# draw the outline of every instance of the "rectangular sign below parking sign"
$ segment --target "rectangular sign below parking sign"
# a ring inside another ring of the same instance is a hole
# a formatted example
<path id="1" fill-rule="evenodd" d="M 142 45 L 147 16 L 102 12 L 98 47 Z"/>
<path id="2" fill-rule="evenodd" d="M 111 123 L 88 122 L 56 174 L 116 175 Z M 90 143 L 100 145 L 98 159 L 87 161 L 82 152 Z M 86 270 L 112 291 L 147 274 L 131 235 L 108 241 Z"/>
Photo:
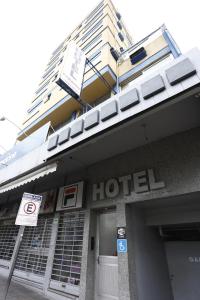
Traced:
<path id="1" fill-rule="evenodd" d="M 42 196 L 28 193 L 24 193 L 20 205 L 15 223 L 15 225 L 32 226 L 37 226 L 38 215 L 39 213 L 40 207 L 42 200 Z"/>
<path id="2" fill-rule="evenodd" d="M 127 251 L 127 239 L 117 239 L 117 252 L 120 253 L 126 253 Z"/>

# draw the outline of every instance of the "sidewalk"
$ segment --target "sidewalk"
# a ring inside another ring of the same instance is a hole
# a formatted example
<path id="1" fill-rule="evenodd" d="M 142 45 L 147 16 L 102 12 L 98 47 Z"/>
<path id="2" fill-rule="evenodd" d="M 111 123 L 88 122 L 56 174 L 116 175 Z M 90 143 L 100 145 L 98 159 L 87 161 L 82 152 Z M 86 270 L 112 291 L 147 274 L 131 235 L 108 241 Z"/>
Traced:
<path id="1" fill-rule="evenodd" d="M 10 286 L 6 300 L 45 300 L 49 299 L 45 297 L 41 295 L 41 294 L 31 290 L 17 283 L 13 282 L 12 282 Z M 0 277 L 0 300 L 2 300 L 4 285 L 5 287 L 6 278 L 1 276 Z"/>

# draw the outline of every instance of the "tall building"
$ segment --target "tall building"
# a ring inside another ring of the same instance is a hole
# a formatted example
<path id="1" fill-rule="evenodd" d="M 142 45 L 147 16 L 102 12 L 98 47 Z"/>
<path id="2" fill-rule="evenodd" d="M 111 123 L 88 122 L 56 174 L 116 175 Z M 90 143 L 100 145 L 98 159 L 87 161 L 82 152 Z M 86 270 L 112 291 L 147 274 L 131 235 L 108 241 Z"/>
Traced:
<path id="1" fill-rule="evenodd" d="M 120 14 L 118 13 L 110 0 L 105 0 L 100 2 L 90 14 L 77 26 L 73 32 L 69 34 L 61 44 L 54 50 L 43 74 L 41 80 L 32 100 L 23 124 L 24 130 L 30 133 L 45 123 L 50 120 L 54 129 L 62 123 L 65 123 L 76 117 L 76 115 L 81 114 L 81 106 L 62 90 L 56 83 L 56 78 L 61 67 L 67 46 L 70 41 L 75 41 L 79 47 L 83 50 L 87 58 L 94 64 L 112 87 L 116 82 L 117 64 L 111 53 L 109 48 L 114 47 L 118 52 L 128 48 L 132 42 L 131 38 L 124 24 Z M 102 101 L 110 91 L 108 89 L 96 75 L 90 67 L 86 65 L 84 80 L 84 84 L 82 98 L 94 105 Z"/>
<path id="2" fill-rule="evenodd" d="M 61 88 L 55 83 L 60 69 L 62 68 L 63 60 L 67 46 L 70 41 L 75 41 L 78 46 L 83 50 L 86 56 L 98 70 L 107 82 L 107 86 L 88 63 L 85 69 L 83 88 L 81 96 L 85 101 L 93 106 L 97 105 L 111 96 L 112 91 L 109 86 L 115 89 L 120 87 L 115 85 L 124 86 L 129 81 L 141 75 L 143 70 L 133 71 L 138 62 L 130 59 L 131 54 L 136 51 L 135 46 L 131 48 L 133 44 L 132 39 L 124 24 L 123 19 L 110 0 L 103 0 L 96 7 L 58 47 L 54 50 L 42 76 L 41 80 L 28 109 L 22 125 L 22 131 L 19 135 L 18 140 L 25 138 L 24 132 L 30 134 L 49 121 L 54 129 L 58 128 L 81 115 L 84 111 L 83 107 L 77 102 Z M 147 62 L 147 58 L 151 57 L 169 45 L 160 29 L 156 37 L 153 34 L 153 40 L 147 42 L 147 47 L 140 55 L 142 60 Z M 154 63 L 164 57 L 169 56 L 169 49 L 158 56 L 150 62 L 145 64 L 144 68 L 148 68 L 150 64 Z"/>

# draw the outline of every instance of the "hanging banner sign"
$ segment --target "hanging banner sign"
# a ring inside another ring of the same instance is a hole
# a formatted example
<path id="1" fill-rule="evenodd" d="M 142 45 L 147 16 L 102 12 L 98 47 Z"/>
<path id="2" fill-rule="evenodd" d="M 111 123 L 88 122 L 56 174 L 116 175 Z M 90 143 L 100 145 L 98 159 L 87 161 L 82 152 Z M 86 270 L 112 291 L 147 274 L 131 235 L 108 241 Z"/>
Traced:
<path id="1" fill-rule="evenodd" d="M 83 51 L 77 46 L 75 42 L 71 41 L 67 46 L 67 48 L 64 57 L 56 83 L 74 98 L 77 99 L 80 97 L 83 79 L 85 68 L 86 61 L 86 57 Z"/>
<path id="2" fill-rule="evenodd" d="M 15 225 L 32 226 L 37 226 L 38 215 L 39 213 L 40 207 L 42 200 L 42 196 L 28 193 L 24 193 L 20 205 L 15 223 Z"/>

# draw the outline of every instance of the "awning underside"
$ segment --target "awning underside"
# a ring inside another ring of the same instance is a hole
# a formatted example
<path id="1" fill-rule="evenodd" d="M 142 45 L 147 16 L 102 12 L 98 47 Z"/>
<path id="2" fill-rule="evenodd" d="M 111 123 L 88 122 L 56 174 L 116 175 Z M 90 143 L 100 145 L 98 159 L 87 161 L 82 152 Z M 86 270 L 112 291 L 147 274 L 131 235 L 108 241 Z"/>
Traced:
<path id="1" fill-rule="evenodd" d="M 0 194 L 16 188 L 23 185 L 33 181 L 41 177 L 43 177 L 51 173 L 55 172 L 57 168 L 57 164 L 55 163 L 50 165 L 49 165 L 42 168 L 24 176 L 7 184 L 6 184 L 1 187 L 0 188 Z"/>

